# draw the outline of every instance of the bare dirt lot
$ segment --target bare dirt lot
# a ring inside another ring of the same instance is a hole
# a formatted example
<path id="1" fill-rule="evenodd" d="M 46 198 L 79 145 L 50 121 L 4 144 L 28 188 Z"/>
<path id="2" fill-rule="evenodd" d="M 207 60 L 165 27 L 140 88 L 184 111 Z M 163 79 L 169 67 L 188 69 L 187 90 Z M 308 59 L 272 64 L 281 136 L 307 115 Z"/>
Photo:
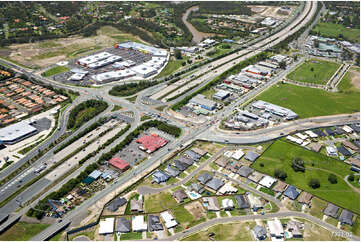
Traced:
<path id="1" fill-rule="evenodd" d="M 258 5 L 256 6 L 249 6 L 253 12 L 264 17 L 270 17 L 278 19 L 283 19 L 288 18 L 288 16 L 289 14 L 283 14 L 286 12 L 279 10 L 282 8 L 278 6 L 264 6 Z M 294 8 L 294 6 L 287 6 L 291 8 L 290 14 L 291 13 Z"/>
<path id="2" fill-rule="evenodd" d="M 190 203 L 184 206 L 184 208 L 188 210 L 193 216 L 195 220 L 197 220 L 206 216 L 206 213 L 203 207 L 199 201 L 195 201 L 197 202 Z"/>
<path id="3" fill-rule="evenodd" d="M 359 72 L 355 70 L 350 70 L 351 83 L 358 89 L 360 89 L 360 72 Z"/>
<path id="4" fill-rule="evenodd" d="M 119 30 L 109 26 L 105 26 L 97 31 L 97 36 L 88 37 L 76 36 L 52 40 L 48 40 L 34 43 L 16 44 L 10 46 L 5 49 L 0 49 L 0 55 L 23 65 L 35 68 L 42 68 L 64 60 L 79 57 L 104 48 L 112 46 L 117 42 L 121 42 L 129 40 L 132 41 L 141 41 L 140 39 L 134 36 L 120 32 Z"/>

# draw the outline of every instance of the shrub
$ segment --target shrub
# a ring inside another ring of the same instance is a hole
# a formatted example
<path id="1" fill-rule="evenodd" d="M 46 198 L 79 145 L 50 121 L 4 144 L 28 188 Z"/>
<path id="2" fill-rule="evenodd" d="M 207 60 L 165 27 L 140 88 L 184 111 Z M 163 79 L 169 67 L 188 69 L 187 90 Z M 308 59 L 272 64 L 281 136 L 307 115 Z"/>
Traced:
<path id="1" fill-rule="evenodd" d="M 320 187 L 320 183 L 319 179 L 315 178 L 311 178 L 308 183 L 308 184 L 311 188 L 315 189 Z"/>
<path id="2" fill-rule="evenodd" d="M 274 175 L 277 179 L 278 178 L 282 180 L 285 180 L 287 177 L 287 173 L 281 169 L 279 168 L 278 168 L 274 170 Z"/>
<path id="3" fill-rule="evenodd" d="M 332 184 L 336 184 L 337 182 L 337 176 L 333 174 L 329 174 L 328 179 L 328 181 Z"/>
<path id="4" fill-rule="evenodd" d="M 351 182 L 352 182 L 356 179 L 355 178 L 354 174 L 350 174 L 348 177 L 348 181 Z"/>
<path id="5" fill-rule="evenodd" d="M 260 167 L 264 167 L 264 164 L 262 163 L 260 163 Z"/>

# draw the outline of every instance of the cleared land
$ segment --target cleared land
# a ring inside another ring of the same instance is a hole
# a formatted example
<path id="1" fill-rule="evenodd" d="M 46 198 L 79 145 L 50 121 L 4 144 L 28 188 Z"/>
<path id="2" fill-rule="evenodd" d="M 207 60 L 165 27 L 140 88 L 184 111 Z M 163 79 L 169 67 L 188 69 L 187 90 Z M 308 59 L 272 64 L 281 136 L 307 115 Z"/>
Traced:
<path id="1" fill-rule="evenodd" d="M 258 100 L 262 100 L 288 108 L 292 110 L 298 114 L 300 118 L 306 118 L 310 117 L 330 115 L 359 112 L 360 108 L 360 100 L 359 98 L 360 94 L 359 90 L 350 92 L 342 92 L 332 93 L 320 89 L 304 87 L 288 84 L 280 84 L 271 87 L 257 97 Z"/>
<path id="2" fill-rule="evenodd" d="M 350 69 L 345 75 L 339 84 L 338 87 L 339 90 L 345 92 L 359 92 L 360 86 L 360 72 L 353 69 Z"/>
<path id="3" fill-rule="evenodd" d="M 360 201 L 359 194 L 352 190 L 343 179 L 346 175 L 350 174 L 349 166 L 342 162 L 314 152 L 306 150 L 299 146 L 294 145 L 284 141 L 278 140 L 268 149 L 262 155 L 251 167 L 263 173 L 264 173 L 274 176 L 274 170 L 279 168 L 287 173 L 286 183 L 291 184 L 314 195 L 355 212 L 359 213 L 360 209 L 359 205 Z M 296 172 L 291 168 L 293 158 L 299 158 L 305 162 L 306 172 Z M 308 186 L 308 183 L 311 178 L 317 178 L 320 182 L 320 188 L 314 189 Z M 327 180 L 330 173 L 337 175 L 338 182 L 336 184 L 332 184 Z M 263 162 L 263 168 L 261 165 Z"/>
<path id="4" fill-rule="evenodd" d="M 49 69 L 43 73 L 42 72 L 42 76 L 47 77 L 55 75 L 61 73 L 66 72 L 70 70 L 68 67 L 64 66 L 58 66 L 54 67 L 50 69 Z"/>
<path id="5" fill-rule="evenodd" d="M 312 30 L 318 32 L 316 33 L 320 33 L 321 36 L 333 38 L 337 38 L 341 35 L 347 40 L 351 41 L 352 42 L 359 43 L 360 41 L 360 29 L 352 28 L 347 28 L 340 24 L 330 23 L 317 23 Z"/>
<path id="6" fill-rule="evenodd" d="M 169 192 L 163 192 L 152 195 L 146 195 L 145 198 L 145 210 L 147 213 L 158 212 L 163 211 L 169 208 L 177 206 L 177 202 L 176 201 Z"/>
<path id="7" fill-rule="evenodd" d="M 34 236 L 51 225 L 47 224 L 39 224 L 23 222 L 18 222 L 9 229 L 2 234 L 0 236 L 0 241 L 25 241 L 29 240 Z"/>
<path id="8" fill-rule="evenodd" d="M 312 60 L 307 61 L 302 64 L 294 71 L 287 76 L 287 78 L 295 81 L 308 83 L 319 84 L 323 85 L 327 83 L 332 76 L 337 70 L 340 66 L 340 64 L 334 62 L 330 62 L 321 60 L 312 59 Z"/>
<path id="9" fill-rule="evenodd" d="M 254 222 L 245 222 L 241 223 L 236 223 L 222 224 L 216 225 L 200 232 L 183 239 L 181 240 L 190 241 L 208 241 L 209 239 L 208 234 L 213 233 L 211 232 L 215 233 L 214 239 L 217 241 L 223 241 L 227 240 L 232 241 L 250 241 L 254 240 L 252 237 L 251 232 L 252 228 L 257 224 Z"/>
<path id="10" fill-rule="evenodd" d="M 182 67 L 182 63 L 187 61 L 183 59 L 179 60 L 170 60 L 161 72 L 158 74 L 156 78 L 164 77 L 169 75 L 173 73 L 178 70 L 178 69 Z"/>

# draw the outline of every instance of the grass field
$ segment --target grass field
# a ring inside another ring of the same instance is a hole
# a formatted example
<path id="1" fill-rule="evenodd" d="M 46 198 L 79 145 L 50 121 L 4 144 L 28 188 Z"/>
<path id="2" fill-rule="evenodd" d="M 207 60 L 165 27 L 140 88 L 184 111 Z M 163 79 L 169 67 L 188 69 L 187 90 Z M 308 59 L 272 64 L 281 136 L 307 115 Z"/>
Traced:
<path id="1" fill-rule="evenodd" d="M 352 42 L 359 43 L 360 43 L 360 29 L 352 28 L 347 28 L 340 24 L 328 23 L 317 23 L 312 30 L 320 33 L 321 36 L 334 38 L 338 38 L 340 34 L 342 34 L 344 38 Z"/>
<path id="2" fill-rule="evenodd" d="M 142 233 L 136 232 L 129 232 L 131 233 L 120 234 L 122 235 L 118 238 L 121 240 L 141 240 L 142 238 Z"/>
<path id="3" fill-rule="evenodd" d="M 146 195 L 145 198 L 145 210 L 147 213 L 158 212 L 163 211 L 163 210 L 177 206 L 177 202 L 176 201 L 169 192 L 163 192 L 152 195 Z"/>
<path id="4" fill-rule="evenodd" d="M 286 76 L 288 77 L 286 78 L 296 81 L 323 85 L 327 83 L 328 81 L 337 70 L 340 66 L 340 64 L 321 60 L 312 59 L 310 60 L 305 62 L 296 68 L 293 72 Z"/>
<path id="5" fill-rule="evenodd" d="M 54 67 L 50 69 L 49 69 L 41 74 L 42 76 L 47 77 L 55 75 L 61 73 L 66 72 L 70 70 L 68 67 L 62 66 L 57 66 L 55 67 Z"/>
<path id="6" fill-rule="evenodd" d="M 182 206 L 177 206 L 172 209 L 172 212 L 176 220 L 177 221 L 182 224 L 186 224 L 194 220 L 194 218 L 190 212 Z"/>
<path id="7" fill-rule="evenodd" d="M 186 61 L 186 60 L 181 59 L 183 60 L 170 60 L 164 68 L 157 76 L 156 78 L 158 78 L 165 77 L 173 73 L 178 70 L 178 69 L 182 67 L 182 63 Z"/>
<path id="8" fill-rule="evenodd" d="M 22 222 L 18 222 L 9 229 L 2 234 L 0 236 L 0 241 L 25 241 L 29 240 L 34 236 L 51 225 L 47 224 L 39 224 Z"/>
<path id="9" fill-rule="evenodd" d="M 351 73 L 349 70 L 344 76 L 341 81 L 337 87 L 341 92 L 350 93 L 354 92 L 359 93 L 359 89 L 353 85 L 352 80 Z M 359 79 L 358 80 L 359 82 Z"/>
<path id="10" fill-rule="evenodd" d="M 291 84 L 280 84 L 271 87 L 267 90 L 259 95 L 257 99 L 273 103 L 292 110 L 298 114 L 300 118 L 330 115 L 359 112 L 360 108 L 360 101 L 359 97 L 360 95 L 359 91 L 349 92 L 348 93 L 344 92 L 331 93 L 320 89 L 296 86 Z"/>
<path id="11" fill-rule="evenodd" d="M 217 241 L 252 241 L 253 239 L 251 233 L 251 229 L 257 224 L 254 222 L 246 222 L 242 223 L 234 223 L 222 224 L 216 225 L 211 227 L 206 230 L 201 231 L 183 239 L 181 240 L 188 241 L 208 241 L 209 239 L 208 234 L 213 233 L 211 232 L 215 233 L 214 239 Z"/>
<path id="12" fill-rule="evenodd" d="M 279 168 L 285 171 L 288 175 L 285 181 L 286 183 L 294 185 L 299 188 L 340 206 L 359 213 L 360 209 L 359 205 L 360 201 L 359 194 L 354 191 L 344 182 L 343 178 L 349 174 L 349 168 L 345 163 L 314 152 L 303 149 L 302 147 L 291 144 L 284 141 L 278 140 L 251 166 L 253 168 L 261 172 L 273 176 L 275 168 Z M 291 168 L 292 160 L 297 157 L 301 159 L 305 162 L 306 172 L 296 172 Z M 318 178 L 321 184 L 320 188 L 313 189 L 308 186 L 308 181 L 312 178 Z M 337 175 L 338 182 L 335 184 L 331 184 L 328 180 L 328 176 L 331 172 Z M 263 167 L 259 166 L 261 162 L 265 165 Z"/>

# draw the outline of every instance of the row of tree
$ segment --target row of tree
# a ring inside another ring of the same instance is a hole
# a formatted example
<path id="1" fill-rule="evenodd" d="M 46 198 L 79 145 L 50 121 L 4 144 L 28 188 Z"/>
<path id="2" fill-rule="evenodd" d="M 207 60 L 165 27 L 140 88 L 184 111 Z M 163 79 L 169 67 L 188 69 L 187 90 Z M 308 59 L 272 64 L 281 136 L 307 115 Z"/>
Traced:
<path id="1" fill-rule="evenodd" d="M 129 96 L 135 94 L 140 91 L 152 86 L 156 85 L 160 83 L 159 81 L 139 81 L 141 82 L 133 83 L 129 83 L 121 85 L 113 86 L 111 90 L 109 92 L 110 95 L 117 96 Z"/>

